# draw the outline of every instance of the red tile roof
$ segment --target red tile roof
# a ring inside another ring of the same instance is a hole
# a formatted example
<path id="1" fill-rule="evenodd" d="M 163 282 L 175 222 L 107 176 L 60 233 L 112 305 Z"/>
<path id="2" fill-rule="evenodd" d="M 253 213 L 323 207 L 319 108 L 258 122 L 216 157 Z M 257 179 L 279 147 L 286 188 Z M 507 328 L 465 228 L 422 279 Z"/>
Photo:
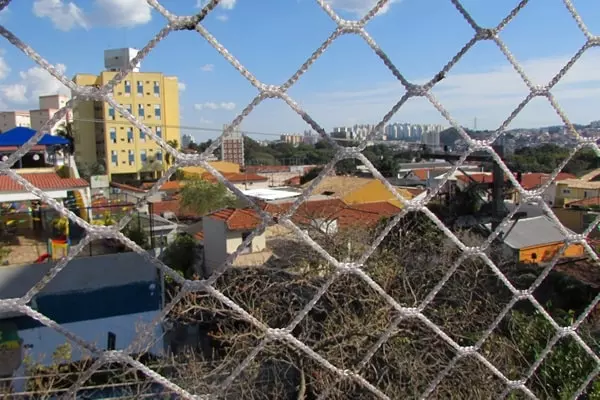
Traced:
<path id="1" fill-rule="evenodd" d="M 118 189 L 139 193 L 144 193 L 147 192 L 143 189 L 135 187 L 130 185 L 114 182 L 110 182 L 110 186 L 111 186 Z"/>
<path id="2" fill-rule="evenodd" d="M 170 212 L 174 214 L 179 218 L 188 218 L 192 219 L 201 217 L 196 213 L 189 211 L 182 207 L 178 198 L 160 201 L 156 202 L 150 202 L 149 205 L 153 214 L 161 215 L 167 212 Z"/>
<path id="3" fill-rule="evenodd" d="M 301 179 L 299 176 L 295 176 L 285 181 L 286 184 L 292 186 L 299 186 L 301 183 Z"/>
<path id="4" fill-rule="evenodd" d="M 521 184 L 525 190 L 531 190 L 536 188 L 547 182 L 550 177 L 550 174 L 542 173 L 526 173 L 522 175 L 522 180 Z M 558 181 L 568 179 L 575 179 L 576 177 L 575 175 L 561 172 L 556 177 L 555 181 Z"/>
<path id="5" fill-rule="evenodd" d="M 223 176 L 228 180 L 233 183 L 254 182 L 263 182 L 268 181 L 268 177 L 263 176 L 252 173 L 222 173 Z M 217 182 L 217 178 L 209 173 L 204 173 L 201 178 L 211 182 Z"/>
<path id="6" fill-rule="evenodd" d="M 259 226 L 261 219 L 259 215 L 252 209 L 247 208 L 243 209 L 230 208 L 226 208 L 207 215 L 208 217 L 219 220 L 224 222 L 229 230 L 249 230 L 254 229 Z"/>
<path id="7" fill-rule="evenodd" d="M 565 205 L 568 207 L 585 207 L 596 206 L 600 206 L 600 197 L 589 197 L 591 198 L 587 198 L 579 200 L 569 202 Z"/>
<path id="8" fill-rule="evenodd" d="M 0 151 L 15 151 L 21 146 L 0 146 Z M 33 151 L 44 151 L 46 147 L 47 146 L 41 145 L 35 145 L 31 148 L 30 152 Z"/>
<path id="9" fill-rule="evenodd" d="M 167 181 L 161 186 L 159 190 L 162 191 L 177 191 L 181 189 L 181 184 L 177 181 Z M 146 182 L 142 184 L 142 188 L 148 190 L 149 190 L 156 184 L 153 182 Z"/>
<path id="10" fill-rule="evenodd" d="M 318 219 L 331 220 L 329 221 L 337 220 L 340 227 L 349 227 L 358 225 L 365 225 L 369 226 L 377 223 L 381 218 L 393 216 L 399 213 L 401 209 L 387 202 L 377 202 L 361 204 L 348 205 L 339 199 L 328 199 L 324 200 L 315 200 L 302 203 L 295 212 L 292 217 L 293 222 L 303 225 L 309 224 L 313 221 Z M 292 206 L 292 202 L 280 204 L 264 204 L 263 209 L 271 215 L 280 215 Z"/>
<path id="11" fill-rule="evenodd" d="M 89 187 L 89 183 L 85 179 L 79 178 L 61 178 L 55 173 L 29 173 L 20 175 L 36 187 L 42 190 L 66 190 Z M 0 192 L 24 192 L 26 189 L 8 176 L 2 175 L 0 178 Z"/>

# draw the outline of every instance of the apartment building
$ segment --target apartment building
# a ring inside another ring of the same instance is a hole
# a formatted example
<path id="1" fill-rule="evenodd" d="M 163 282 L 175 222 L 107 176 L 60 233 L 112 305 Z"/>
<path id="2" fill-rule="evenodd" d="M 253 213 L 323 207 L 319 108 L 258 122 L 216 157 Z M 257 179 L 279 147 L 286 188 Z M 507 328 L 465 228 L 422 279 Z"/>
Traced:
<path id="1" fill-rule="evenodd" d="M 39 96 L 39 109 L 29 111 L 31 127 L 37 131 L 41 129 L 44 124 L 61 108 L 65 106 L 69 99 L 67 96 L 57 94 L 53 95 Z M 66 120 L 71 121 L 71 113 L 69 112 L 66 117 L 61 119 L 49 133 L 54 134 L 61 125 L 61 122 Z"/>
<path id="2" fill-rule="evenodd" d="M 25 111 L 4 111 L 0 113 L 0 131 L 3 132 L 13 129 L 17 127 L 31 127 L 31 123 L 30 116 L 29 112 Z"/>
<path id="3" fill-rule="evenodd" d="M 244 167 L 244 137 L 238 126 L 229 133 L 222 136 L 221 153 L 221 161 L 231 162 L 239 165 Z M 227 125 L 224 125 L 223 129 L 224 131 L 227 129 Z"/>
<path id="4" fill-rule="evenodd" d="M 100 163 L 104 165 L 111 180 L 120 181 L 145 177 L 159 177 L 168 167 L 163 149 L 153 140 L 142 131 L 130 123 L 106 102 L 82 101 L 73 105 L 73 126 L 75 145 L 75 157 L 77 161 L 87 163 Z M 114 99 L 141 121 L 158 136 L 166 141 L 175 140 L 181 144 L 179 124 L 179 95 L 177 78 L 157 72 L 140 72 L 139 63 L 113 90 Z M 137 49 L 114 49 L 104 51 L 105 70 L 98 75 L 86 74 L 77 74 L 73 79 L 78 85 L 100 87 L 108 82 L 136 56 Z"/>

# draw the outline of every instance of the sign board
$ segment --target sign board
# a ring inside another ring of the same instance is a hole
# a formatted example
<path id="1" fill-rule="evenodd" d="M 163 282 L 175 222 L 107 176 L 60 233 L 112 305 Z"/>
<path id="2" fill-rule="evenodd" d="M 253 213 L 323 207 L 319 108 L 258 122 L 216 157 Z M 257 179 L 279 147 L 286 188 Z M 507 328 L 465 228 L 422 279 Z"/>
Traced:
<path id="1" fill-rule="evenodd" d="M 109 187 L 109 182 L 108 175 L 95 175 L 90 177 L 90 181 L 91 187 L 92 189 L 107 188 Z"/>

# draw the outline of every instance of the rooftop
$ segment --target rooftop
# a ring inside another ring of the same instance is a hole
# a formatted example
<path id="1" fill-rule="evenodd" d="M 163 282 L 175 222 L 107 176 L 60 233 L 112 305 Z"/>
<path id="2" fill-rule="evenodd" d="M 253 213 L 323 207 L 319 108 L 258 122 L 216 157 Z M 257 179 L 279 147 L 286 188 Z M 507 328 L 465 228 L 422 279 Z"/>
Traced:
<path id="1" fill-rule="evenodd" d="M 557 243 L 564 241 L 566 237 L 555 222 L 546 215 L 520 219 L 511 221 L 507 226 L 500 230 L 505 244 L 514 249 L 521 249 L 548 244 Z M 486 224 L 487 229 L 491 229 L 491 224 Z"/>
<path id="2" fill-rule="evenodd" d="M 274 189 L 251 189 L 242 191 L 246 196 L 256 198 L 262 200 L 274 200 L 287 199 L 300 196 L 301 193 L 293 191 L 282 190 Z"/>
<path id="3" fill-rule="evenodd" d="M 261 222 L 261 217 L 257 214 L 255 210 L 247 208 L 242 209 L 230 208 L 225 208 L 209 214 L 206 217 L 222 221 L 225 223 L 228 229 L 233 231 L 242 230 L 252 230 L 259 226 Z"/>
<path id="4" fill-rule="evenodd" d="M 89 187 L 89 183 L 85 179 L 79 178 L 61 178 L 55 173 L 48 173 L 33 173 L 21 174 L 21 176 L 31 183 L 34 186 L 42 190 L 65 190 Z M 0 192 L 26 192 L 26 189 L 8 176 L 2 175 L 0 178 Z"/>

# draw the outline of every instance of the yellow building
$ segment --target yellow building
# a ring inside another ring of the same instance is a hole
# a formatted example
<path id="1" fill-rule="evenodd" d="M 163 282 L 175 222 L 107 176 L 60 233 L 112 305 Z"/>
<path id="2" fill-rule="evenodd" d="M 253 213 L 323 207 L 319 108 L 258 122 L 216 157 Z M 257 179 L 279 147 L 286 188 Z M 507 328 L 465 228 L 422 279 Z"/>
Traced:
<path id="1" fill-rule="evenodd" d="M 561 207 L 570 203 L 571 202 L 591 198 L 600 198 L 600 181 L 586 181 L 582 179 L 567 179 L 556 182 L 556 190 L 555 205 Z"/>
<path id="2" fill-rule="evenodd" d="M 168 168 L 164 150 L 153 140 L 131 124 L 112 107 L 105 102 L 89 101 L 79 101 L 73 107 L 73 127 L 75 146 L 75 159 L 81 163 L 92 164 L 97 162 L 105 165 L 107 175 L 113 180 L 139 179 L 141 177 L 158 177 Z M 176 141 L 181 144 L 179 125 L 179 91 L 177 78 L 154 72 L 139 72 L 139 65 L 113 88 L 114 99 L 152 130 L 156 135 L 161 137 L 166 141 Z M 72 79 L 76 84 L 84 86 L 101 86 L 106 84 L 118 73 L 119 65 L 129 62 L 138 52 L 132 49 L 105 50 L 105 66 L 107 70 L 98 75 L 78 74 Z"/>
<path id="3" fill-rule="evenodd" d="M 377 202 L 388 202 L 397 207 L 402 207 L 401 203 L 389 189 L 378 179 L 349 176 L 328 176 L 322 180 L 312 193 L 315 195 L 324 195 L 338 198 L 350 205 L 355 204 L 361 204 Z M 407 200 L 411 200 L 414 196 L 406 190 L 401 188 L 396 188 L 399 194 Z M 305 188 L 309 186 L 311 182 L 308 182 L 302 187 Z"/>
<path id="4" fill-rule="evenodd" d="M 214 168 L 221 173 L 240 173 L 240 165 L 235 163 L 224 161 L 210 161 L 209 164 Z M 197 166 L 192 166 L 188 167 L 183 167 L 182 169 L 185 177 L 190 178 L 196 177 L 200 177 L 207 172 L 204 168 Z"/>

